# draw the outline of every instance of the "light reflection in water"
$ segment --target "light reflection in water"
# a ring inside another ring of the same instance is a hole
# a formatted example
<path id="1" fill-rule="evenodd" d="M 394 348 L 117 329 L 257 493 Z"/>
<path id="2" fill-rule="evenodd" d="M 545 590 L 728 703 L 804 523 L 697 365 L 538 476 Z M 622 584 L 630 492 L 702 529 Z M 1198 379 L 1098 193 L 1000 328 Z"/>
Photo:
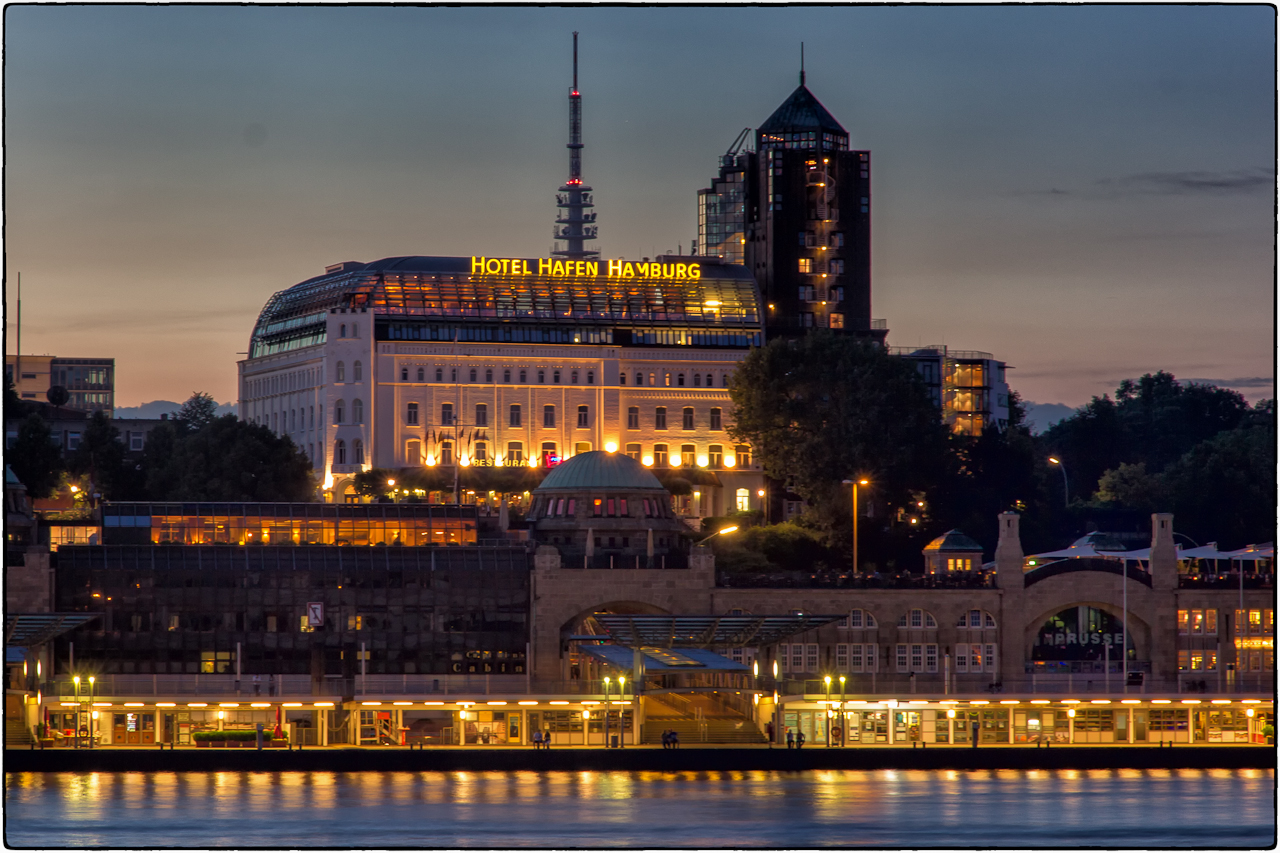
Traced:
<path id="1" fill-rule="evenodd" d="M 6 777 L 8 842 L 15 846 L 207 847 L 211 846 L 504 847 L 788 847 L 855 846 L 985 847 L 996 846 L 1212 847 L 1269 845 L 1274 830 L 1273 771 L 880 771 L 780 773 L 761 771 L 655 772 L 313 773 L 291 772 L 111 774 L 10 774 Z"/>

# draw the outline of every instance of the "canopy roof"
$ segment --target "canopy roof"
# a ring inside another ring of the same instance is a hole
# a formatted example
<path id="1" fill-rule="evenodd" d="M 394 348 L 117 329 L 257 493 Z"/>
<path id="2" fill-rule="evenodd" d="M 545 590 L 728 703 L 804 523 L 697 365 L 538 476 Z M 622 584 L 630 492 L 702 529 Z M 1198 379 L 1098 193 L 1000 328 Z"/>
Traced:
<path id="1" fill-rule="evenodd" d="M 5 646 L 29 646 L 41 644 L 99 617 L 97 613 L 61 613 L 15 614 L 6 614 L 5 623 Z"/>
<path id="2" fill-rule="evenodd" d="M 680 648 L 666 650 L 643 646 L 640 650 L 644 657 L 644 669 L 650 673 L 659 672 L 705 671 L 748 672 L 747 666 L 706 649 Z M 583 645 L 578 646 L 579 651 L 589 654 L 618 669 L 631 669 L 634 664 L 633 650 L 619 645 Z"/>
<path id="3" fill-rule="evenodd" d="M 637 461 L 622 453 L 610 453 L 603 451 L 592 451 L 576 455 L 552 468 L 535 492 L 558 490 L 586 491 L 604 489 L 665 491 L 661 482 Z"/>
<path id="4" fill-rule="evenodd" d="M 982 546 L 966 534 L 957 529 L 952 529 L 931 541 L 923 548 L 923 553 L 942 552 L 962 552 L 966 553 L 977 552 L 982 553 Z"/>
<path id="5" fill-rule="evenodd" d="M 791 636 L 823 626 L 844 618 L 844 614 L 832 615 L 798 614 L 788 615 L 680 616 L 595 613 L 594 618 L 619 646 L 663 649 L 682 648 L 734 648 L 770 645 Z"/>
<path id="6" fill-rule="evenodd" d="M 1078 539 L 1067 548 L 1049 552 L 1045 552 L 1028 556 L 1036 560 L 1094 557 L 1103 557 L 1122 558 L 1125 553 L 1123 545 L 1117 540 L 1103 533 L 1094 532 Z"/>

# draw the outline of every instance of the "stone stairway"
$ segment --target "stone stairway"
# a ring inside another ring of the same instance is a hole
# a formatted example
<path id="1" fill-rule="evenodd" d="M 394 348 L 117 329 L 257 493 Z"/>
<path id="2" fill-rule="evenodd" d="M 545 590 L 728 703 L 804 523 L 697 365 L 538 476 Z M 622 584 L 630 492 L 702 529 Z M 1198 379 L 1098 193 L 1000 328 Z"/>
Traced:
<path id="1" fill-rule="evenodd" d="M 34 741 L 32 734 L 25 724 L 21 720 L 5 719 L 5 748 L 11 749 L 20 748 L 29 748 Z"/>
<path id="2" fill-rule="evenodd" d="M 763 733 L 749 720 L 739 717 L 713 717 L 698 719 L 687 717 L 650 717 L 645 720 L 642 743 L 661 744 L 661 735 L 664 730 L 676 730 L 682 745 L 706 743 L 717 744 L 763 744 L 767 742 Z"/>

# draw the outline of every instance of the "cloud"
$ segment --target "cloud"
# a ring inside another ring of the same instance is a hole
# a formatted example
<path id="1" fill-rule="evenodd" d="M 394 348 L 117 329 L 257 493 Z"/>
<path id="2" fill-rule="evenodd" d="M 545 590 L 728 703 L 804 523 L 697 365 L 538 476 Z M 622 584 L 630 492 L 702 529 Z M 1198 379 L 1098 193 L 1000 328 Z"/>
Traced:
<path id="1" fill-rule="evenodd" d="M 1261 188 L 1275 188 L 1275 172 L 1265 168 L 1255 168 L 1217 171 L 1181 171 L 1140 173 L 1115 179 L 1100 179 L 1095 184 L 1112 194 L 1123 195 L 1172 194 L 1178 195 L 1211 193 L 1216 194 L 1248 192 Z"/>
<path id="2" fill-rule="evenodd" d="M 1183 384 L 1209 385 L 1234 389 L 1245 388 L 1272 388 L 1276 380 L 1268 377 L 1242 377 L 1231 379 L 1209 378 L 1194 378 L 1179 380 Z"/>

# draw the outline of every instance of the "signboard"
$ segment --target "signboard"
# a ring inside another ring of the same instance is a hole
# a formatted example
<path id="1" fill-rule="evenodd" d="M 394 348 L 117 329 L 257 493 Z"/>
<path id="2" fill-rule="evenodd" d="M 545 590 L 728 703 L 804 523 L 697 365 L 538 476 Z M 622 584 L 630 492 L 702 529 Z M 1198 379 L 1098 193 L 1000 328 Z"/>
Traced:
<path id="1" fill-rule="evenodd" d="M 308 626 L 312 628 L 324 627 L 324 602 L 307 602 L 307 618 Z"/>
<path id="2" fill-rule="evenodd" d="M 590 261 L 550 259 L 526 259 L 494 258 L 471 256 L 471 273 L 485 275 L 513 275 L 520 276 L 535 275 L 558 277 L 598 277 L 603 270 L 608 277 L 631 279 L 638 278 L 699 280 L 701 276 L 701 264 L 688 262 L 664 263 L 656 261 L 631 262 L 622 260 Z"/>

